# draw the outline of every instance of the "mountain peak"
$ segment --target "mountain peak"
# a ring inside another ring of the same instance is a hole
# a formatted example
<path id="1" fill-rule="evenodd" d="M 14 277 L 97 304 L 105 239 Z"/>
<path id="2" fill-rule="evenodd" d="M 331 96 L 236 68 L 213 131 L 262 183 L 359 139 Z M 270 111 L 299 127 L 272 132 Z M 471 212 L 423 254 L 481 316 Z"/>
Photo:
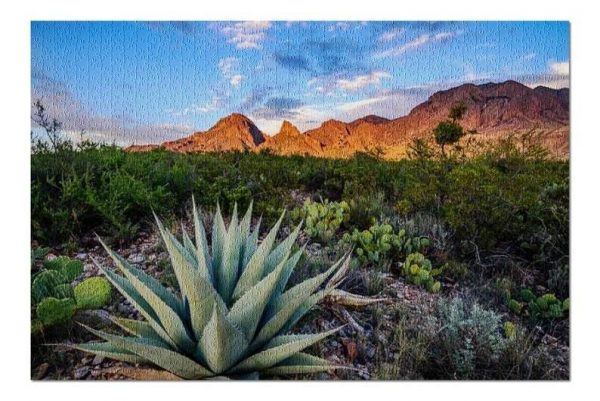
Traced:
<path id="1" fill-rule="evenodd" d="M 386 123 L 390 121 L 389 119 L 377 115 L 371 114 L 355 120 L 349 123 L 353 125 L 357 125 L 364 122 L 376 125 Z"/>
<path id="2" fill-rule="evenodd" d="M 282 124 L 281 128 L 278 134 L 276 135 L 301 135 L 301 134 L 297 127 L 295 126 L 290 122 L 286 120 L 284 120 Z"/>

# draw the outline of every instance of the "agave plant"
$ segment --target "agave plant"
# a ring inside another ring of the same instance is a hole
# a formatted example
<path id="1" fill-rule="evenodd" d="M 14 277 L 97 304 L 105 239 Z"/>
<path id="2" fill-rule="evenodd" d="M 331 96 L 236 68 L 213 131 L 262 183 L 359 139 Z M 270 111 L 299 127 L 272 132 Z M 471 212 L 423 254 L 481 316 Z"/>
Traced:
<path id="1" fill-rule="evenodd" d="M 180 297 L 164 287 L 154 278 L 134 267 L 100 241 L 123 275 L 96 264 L 108 279 L 143 316 L 145 321 L 132 320 L 114 317 L 110 319 L 130 335 L 121 337 L 84 326 L 106 342 L 76 344 L 72 348 L 110 358 L 135 363 L 145 362 L 154 364 L 184 379 L 200 379 L 216 377 L 257 377 L 261 374 L 277 375 L 322 372 L 336 367 L 326 360 L 300 351 L 336 332 L 340 328 L 317 334 L 286 334 L 308 310 L 333 291 L 348 270 L 350 254 L 344 256 L 326 271 L 286 290 L 288 280 L 304 249 L 291 253 L 292 247 L 300 231 L 302 223 L 282 241 L 276 245 L 276 237 L 283 218 L 283 214 L 263 240 L 259 242 L 260 219 L 254 228 L 251 227 L 252 203 L 242 219 L 238 220 L 236 204 L 230 223 L 226 226 L 218 205 L 213 220 L 210 250 L 204 226 L 194 202 L 193 211 L 195 244 L 184 229 L 181 242 L 167 230 L 156 216 L 157 225 L 168 252 L 179 287 Z"/>

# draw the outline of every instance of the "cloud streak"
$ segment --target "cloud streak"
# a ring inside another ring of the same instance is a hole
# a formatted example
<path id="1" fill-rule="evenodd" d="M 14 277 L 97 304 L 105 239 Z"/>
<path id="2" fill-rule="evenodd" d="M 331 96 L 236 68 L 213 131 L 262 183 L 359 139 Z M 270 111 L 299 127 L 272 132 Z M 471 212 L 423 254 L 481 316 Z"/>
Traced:
<path id="1" fill-rule="evenodd" d="M 454 31 L 446 31 L 434 33 L 424 33 L 412 40 L 386 50 L 377 52 L 372 56 L 376 59 L 391 57 L 397 57 L 402 55 L 411 50 L 417 49 L 429 44 L 447 41 L 463 34 L 464 30 L 458 30 Z"/>
<path id="2" fill-rule="evenodd" d="M 266 32 L 272 25 L 272 23 L 268 21 L 245 21 L 243 22 L 238 22 L 222 27 L 221 31 L 227 38 L 227 42 L 235 45 L 236 48 L 241 49 L 258 49 L 262 48 L 262 43 L 267 37 Z"/>

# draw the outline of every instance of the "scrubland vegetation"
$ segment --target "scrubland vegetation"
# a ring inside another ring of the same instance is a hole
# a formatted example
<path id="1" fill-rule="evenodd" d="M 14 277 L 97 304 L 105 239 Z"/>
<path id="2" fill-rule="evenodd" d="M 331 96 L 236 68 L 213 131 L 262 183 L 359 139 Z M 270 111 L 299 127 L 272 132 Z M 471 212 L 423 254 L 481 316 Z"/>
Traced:
<path id="1" fill-rule="evenodd" d="M 289 234 L 302 219 L 305 223 L 294 248 L 308 244 L 289 281 L 288 288 L 328 269 L 348 251 L 352 251 L 350 270 L 340 288 L 358 297 L 374 297 L 385 300 L 362 306 L 325 303 L 309 312 L 298 323 L 297 332 L 315 333 L 348 323 L 341 331 L 310 348 L 311 353 L 334 364 L 354 367 L 321 374 L 305 373 L 295 378 L 395 379 L 568 379 L 569 329 L 569 162 L 546 159 L 540 149 L 519 147 L 511 139 L 478 156 L 464 160 L 445 147 L 443 157 L 422 143 L 416 143 L 412 159 L 393 162 L 380 160 L 373 154 L 360 154 L 344 160 L 252 153 L 179 154 L 158 150 L 146 153 L 128 153 L 116 147 L 85 144 L 77 148 L 67 144 L 52 150 L 42 145 L 35 146 L 31 158 L 32 243 L 38 260 L 32 263 L 32 286 L 48 293 L 33 292 L 33 369 L 48 361 L 54 378 L 74 377 L 64 365 L 74 364 L 38 345 L 44 342 L 83 341 L 94 339 L 70 322 L 79 309 L 98 308 L 106 303 L 101 294 L 80 300 L 87 287 L 100 286 L 93 291 L 103 291 L 101 283 L 69 284 L 82 273 L 65 259 L 55 265 L 38 250 L 49 246 L 53 255 L 73 256 L 99 251 L 95 232 L 115 248 L 135 251 L 142 239 L 153 244 L 145 264 L 162 284 L 178 289 L 168 259 L 158 240 L 152 211 L 165 220 L 165 225 L 176 230 L 192 221 L 192 195 L 202 211 L 214 211 L 218 202 L 227 222 L 235 206 L 243 211 L 253 202 L 254 216 L 262 216 L 260 239 L 286 209 L 281 232 Z M 44 329 L 46 310 L 57 311 L 52 319 L 64 329 Z M 40 286 L 40 277 L 53 276 L 52 286 Z M 113 307 L 120 301 L 113 293 Z"/>

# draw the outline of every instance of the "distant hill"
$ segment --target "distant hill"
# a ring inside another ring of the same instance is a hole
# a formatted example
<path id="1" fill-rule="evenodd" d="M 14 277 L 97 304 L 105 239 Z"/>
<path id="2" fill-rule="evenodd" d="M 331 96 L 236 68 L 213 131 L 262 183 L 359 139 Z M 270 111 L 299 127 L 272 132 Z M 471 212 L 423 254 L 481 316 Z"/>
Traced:
<path id="1" fill-rule="evenodd" d="M 178 152 L 255 151 L 266 149 L 278 154 L 305 154 L 324 157 L 349 157 L 359 151 L 368 151 L 377 148 L 383 150 L 387 157 L 400 158 L 404 156 L 407 145 L 415 138 L 430 138 L 432 130 L 438 123 L 446 118 L 451 107 L 462 101 L 467 107 L 467 112 L 460 123 L 468 130 L 476 130 L 478 141 L 494 141 L 513 133 L 520 133 L 534 129 L 543 133 L 543 143 L 555 156 L 566 157 L 569 151 L 569 89 L 552 89 L 540 86 L 533 89 L 514 81 L 507 81 L 502 83 L 490 83 L 479 85 L 467 84 L 434 93 L 428 100 L 412 109 L 408 115 L 391 120 L 371 114 L 348 123 L 335 120 L 327 120 L 319 127 L 302 133 L 289 122 L 284 121 L 279 133 L 271 137 L 264 135 L 248 117 L 236 113 L 222 119 L 214 126 L 204 132 L 197 132 L 183 139 L 162 143 L 163 148 Z M 157 145 L 129 146 L 129 151 L 146 151 L 157 147 Z"/>

